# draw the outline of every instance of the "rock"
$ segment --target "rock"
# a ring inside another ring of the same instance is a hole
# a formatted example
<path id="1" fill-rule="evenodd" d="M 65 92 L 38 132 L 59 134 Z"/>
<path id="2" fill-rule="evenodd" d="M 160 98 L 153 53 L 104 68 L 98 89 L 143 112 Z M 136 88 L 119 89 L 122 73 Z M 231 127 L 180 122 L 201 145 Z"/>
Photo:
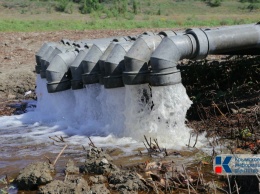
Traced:
<path id="1" fill-rule="evenodd" d="M 91 148 L 89 151 L 88 149 L 87 158 L 104 158 L 108 161 L 112 161 L 113 159 L 100 148 Z"/>
<path id="2" fill-rule="evenodd" d="M 108 178 L 108 182 L 111 184 L 109 185 L 112 189 L 123 192 L 124 191 L 144 191 L 148 189 L 135 173 L 126 171 L 122 171 L 120 172 L 114 173 L 110 176 Z"/>
<path id="3" fill-rule="evenodd" d="M 29 165 L 22 170 L 20 172 L 18 176 L 14 181 L 18 188 L 22 190 L 32 190 L 37 189 L 38 186 L 47 184 L 48 183 L 53 180 L 52 176 L 51 175 L 54 171 L 54 167 L 53 165 L 46 162 L 38 162 Z"/>
<path id="4" fill-rule="evenodd" d="M 94 184 L 93 186 L 92 184 L 91 191 L 89 191 L 93 194 L 102 194 L 100 193 L 105 194 L 110 194 L 110 191 L 106 188 L 105 184 Z"/>
<path id="5" fill-rule="evenodd" d="M 91 193 L 89 191 L 90 189 L 87 182 L 81 177 L 71 177 L 64 181 L 56 180 L 40 188 L 39 191 L 40 194 L 75 194 L 87 194 Z"/>
<path id="6" fill-rule="evenodd" d="M 87 159 L 84 164 L 80 167 L 80 171 L 83 173 L 91 173 L 95 174 L 100 175 L 113 172 L 118 172 L 119 170 L 119 168 L 113 164 L 108 161 L 111 161 L 109 156 L 102 151 L 102 149 L 98 148 L 92 148 L 88 151 L 87 155 Z"/>
<path id="7" fill-rule="evenodd" d="M 79 174 L 79 168 L 75 166 L 74 162 L 71 160 L 70 159 L 66 165 L 66 167 L 65 174 L 71 175 L 69 174 Z"/>
<path id="8" fill-rule="evenodd" d="M 94 176 L 90 176 L 89 179 L 90 180 L 92 184 L 101 184 L 107 182 L 107 178 L 105 176 L 101 175 L 98 175 Z"/>
<path id="9" fill-rule="evenodd" d="M 113 164 L 111 163 L 104 163 L 103 164 L 102 159 L 93 159 L 93 158 L 85 161 L 84 166 L 83 164 L 80 168 L 80 171 L 83 173 L 91 173 L 100 175 L 113 172 L 118 172 L 119 170 L 119 168 Z"/>

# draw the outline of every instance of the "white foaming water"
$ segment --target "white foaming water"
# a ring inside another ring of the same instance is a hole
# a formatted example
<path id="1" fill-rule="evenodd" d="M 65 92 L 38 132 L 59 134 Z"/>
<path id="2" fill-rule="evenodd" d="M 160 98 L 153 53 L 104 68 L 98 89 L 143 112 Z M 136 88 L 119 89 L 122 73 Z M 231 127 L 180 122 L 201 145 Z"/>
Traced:
<path id="1" fill-rule="evenodd" d="M 125 88 L 121 87 L 121 88 L 106 89 L 102 86 L 101 92 L 99 96 L 97 98 L 101 106 L 101 111 L 102 115 L 101 117 L 102 121 L 100 121 L 104 124 L 103 129 L 106 133 L 107 134 L 111 133 L 115 135 L 121 137 L 124 129 L 125 116 L 124 118 L 125 100 Z"/>
<path id="2" fill-rule="evenodd" d="M 165 147 L 173 147 L 177 149 L 187 144 L 189 139 L 190 134 L 190 130 L 185 124 L 185 119 L 186 113 L 192 103 L 186 93 L 186 90 L 182 84 L 176 84 L 176 85 L 156 87 L 152 87 L 152 93 L 147 85 L 131 86 L 126 86 L 126 111 L 125 109 L 126 123 L 125 121 L 126 127 L 125 134 L 134 138 L 138 140 L 143 140 L 143 136 L 145 135 L 153 138 L 157 138 L 161 145 Z M 149 100 L 145 98 L 149 95 Z"/>
<path id="3" fill-rule="evenodd" d="M 19 149 L 13 154 L 20 155 L 29 154 L 36 155 L 41 152 L 52 151 L 52 152 L 59 151 L 50 143 L 54 142 L 48 137 L 56 135 L 66 137 L 66 141 L 71 145 L 80 146 L 89 144 L 86 136 L 90 136 L 97 146 L 107 147 L 111 146 L 123 148 L 126 152 L 141 146 L 142 148 L 143 135 L 153 138 L 157 138 L 161 146 L 179 149 L 187 144 L 189 139 L 189 130 L 185 125 L 185 115 L 191 103 L 182 84 L 160 87 L 153 87 L 151 92 L 148 84 L 111 89 L 106 89 L 98 84 L 88 85 L 85 89 L 72 91 L 72 90 L 49 94 L 46 88 L 46 81 L 37 76 L 37 94 L 38 100 L 36 109 L 25 114 L 16 116 L 9 116 L 0 117 L 0 143 L 2 151 L 0 156 L 10 157 L 14 147 L 21 147 L 21 145 L 41 145 L 41 151 L 37 150 L 36 151 Z M 45 145 L 44 149 L 41 144 Z"/>

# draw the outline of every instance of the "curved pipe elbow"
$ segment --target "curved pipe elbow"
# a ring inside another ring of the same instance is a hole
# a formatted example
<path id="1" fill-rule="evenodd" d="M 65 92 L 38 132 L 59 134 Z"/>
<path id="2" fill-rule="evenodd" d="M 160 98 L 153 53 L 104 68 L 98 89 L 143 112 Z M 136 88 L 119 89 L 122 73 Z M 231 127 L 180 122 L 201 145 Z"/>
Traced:
<path id="1" fill-rule="evenodd" d="M 134 85 L 139 84 L 148 83 L 149 69 L 149 63 L 150 57 L 152 53 L 162 40 L 162 36 L 157 35 L 153 36 L 147 35 L 141 35 L 135 42 L 131 48 L 127 53 L 124 58 L 125 64 L 125 70 L 123 73 L 123 81 L 125 85 Z"/>
<path id="2" fill-rule="evenodd" d="M 78 53 L 79 52 L 73 51 L 69 52 L 63 53 L 57 55 L 54 57 L 46 71 L 47 85 L 48 92 L 51 93 L 62 91 L 70 89 L 71 85 L 70 79 L 71 77 L 69 69 L 69 67 L 71 64 L 75 59 Z"/>
<path id="3" fill-rule="evenodd" d="M 124 57 L 126 53 L 131 47 L 133 43 L 132 42 L 128 42 L 126 43 L 119 43 L 115 45 L 111 52 L 108 56 L 104 64 L 104 70 L 105 70 L 103 79 L 105 88 L 112 88 L 123 87 L 124 85 L 122 77 L 122 73 L 123 73 L 125 67 L 124 62 Z"/>
<path id="4" fill-rule="evenodd" d="M 56 46 L 53 50 L 51 48 L 49 53 L 48 51 L 46 55 L 46 56 L 42 62 L 41 67 L 40 74 L 42 79 L 46 78 L 46 70 L 50 64 L 50 63 L 55 56 L 61 53 L 65 53 L 67 50 L 66 48 L 59 45 L 60 46 Z"/>
<path id="5" fill-rule="evenodd" d="M 74 61 L 70 66 L 70 70 L 72 78 L 71 81 L 71 86 L 72 90 L 75 90 L 84 88 L 83 82 L 82 79 L 82 75 L 84 71 L 83 70 L 82 62 L 85 57 L 87 54 L 89 50 L 90 49 L 83 49 L 85 50 L 80 50 L 79 53 Z"/>
<path id="6" fill-rule="evenodd" d="M 195 54 L 196 50 L 196 42 L 193 36 L 189 35 L 184 35 L 180 36 L 165 37 L 163 40 L 157 48 L 152 55 L 150 60 L 151 68 L 150 78 L 149 81 L 150 85 L 155 86 L 173 85 L 181 82 L 181 76 L 179 70 L 176 68 L 178 61 L 184 58 L 193 58 Z"/>
<path id="7" fill-rule="evenodd" d="M 99 83 L 99 78 L 100 70 L 98 62 L 102 55 L 109 45 L 111 41 L 102 41 L 102 42 L 94 44 L 90 49 L 86 56 L 85 57 L 82 62 L 83 71 L 82 78 L 83 84 L 90 84 Z"/>
<path id="8" fill-rule="evenodd" d="M 36 63 L 35 70 L 37 74 L 40 74 L 41 66 L 41 60 L 44 55 L 48 49 L 52 46 L 53 47 L 57 44 L 53 42 L 47 42 L 49 43 L 44 43 L 42 46 L 35 55 Z"/>

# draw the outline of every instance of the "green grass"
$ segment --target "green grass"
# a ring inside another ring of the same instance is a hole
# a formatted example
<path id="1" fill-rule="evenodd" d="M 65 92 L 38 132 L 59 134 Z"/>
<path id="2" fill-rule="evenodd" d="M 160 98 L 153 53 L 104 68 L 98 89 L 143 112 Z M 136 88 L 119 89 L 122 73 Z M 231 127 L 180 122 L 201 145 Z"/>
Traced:
<path id="1" fill-rule="evenodd" d="M 254 11 L 250 12 L 246 9 L 240 8 L 247 5 L 243 4 L 236 0 L 224 0 L 220 7 L 209 7 L 204 2 L 197 0 L 140 0 L 138 5 L 138 14 L 133 14 L 131 4 L 128 4 L 128 11 L 125 13 L 120 15 L 110 6 L 114 6 L 110 4 L 105 5 L 104 9 L 92 12 L 91 14 L 80 14 L 78 8 L 79 4 L 73 4 L 72 14 L 56 12 L 54 8 L 56 1 L 16 0 L 0 0 L 0 32 L 17 31 L 46 31 L 69 30 L 102 29 L 121 29 L 144 28 L 180 28 L 193 27 L 231 25 L 257 22 L 260 20 L 258 11 Z"/>
<path id="2" fill-rule="evenodd" d="M 68 30 L 75 30 L 98 29 L 122 29 L 145 28 L 172 28 L 189 27 L 212 26 L 231 25 L 249 23 L 257 22 L 253 20 L 234 20 L 230 19 L 216 20 L 199 20 L 192 18 L 188 17 L 186 20 L 177 22 L 177 21 L 161 18 L 156 19 L 139 21 L 133 20 L 127 20 L 123 19 L 119 20 L 103 19 L 94 19 L 87 22 L 79 21 L 75 21 L 71 22 L 59 20 L 49 21 L 39 21 L 41 20 L 30 21 L 14 19 L 10 20 L 0 20 L 0 31 L 4 32 L 13 31 L 20 31 L 24 32 L 33 31 L 45 31 Z"/>

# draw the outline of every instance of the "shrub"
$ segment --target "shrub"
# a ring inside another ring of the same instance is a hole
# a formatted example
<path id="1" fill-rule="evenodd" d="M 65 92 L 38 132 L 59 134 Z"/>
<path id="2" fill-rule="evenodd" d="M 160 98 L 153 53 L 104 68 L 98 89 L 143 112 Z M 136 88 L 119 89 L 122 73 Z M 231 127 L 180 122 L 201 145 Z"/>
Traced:
<path id="1" fill-rule="evenodd" d="M 60 0 L 58 1 L 57 2 L 57 3 L 55 7 L 56 10 L 61 12 L 65 12 L 67 5 L 68 7 L 69 1 L 70 0 Z"/>

